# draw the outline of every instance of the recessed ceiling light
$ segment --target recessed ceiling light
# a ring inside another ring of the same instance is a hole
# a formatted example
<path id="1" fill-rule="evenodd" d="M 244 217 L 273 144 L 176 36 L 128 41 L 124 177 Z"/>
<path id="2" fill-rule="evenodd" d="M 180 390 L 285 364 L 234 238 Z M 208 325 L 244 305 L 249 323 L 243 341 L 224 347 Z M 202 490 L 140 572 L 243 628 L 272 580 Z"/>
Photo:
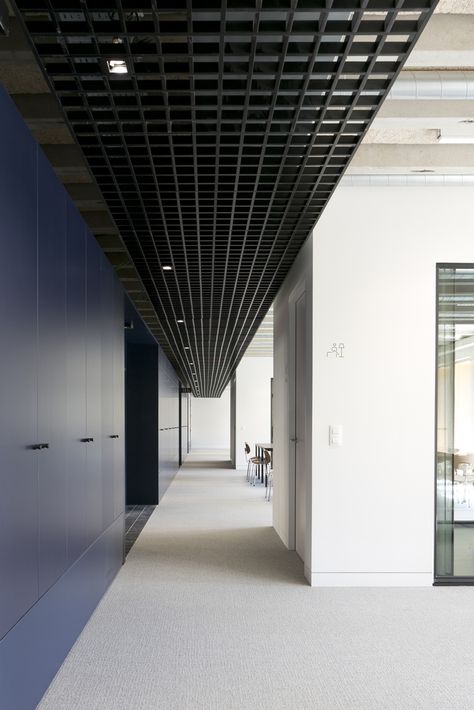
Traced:
<path id="1" fill-rule="evenodd" d="M 121 59 L 111 59 L 107 61 L 107 66 L 110 73 L 119 74 L 128 74 L 128 69 L 125 60 Z"/>
<path id="2" fill-rule="evenodd" d="M 179 324 L 183 324 L 184 322 L 184 320 L 182 319 L 178 319 L 176 322 Z"/>
<path id="3" fill-rule="evenodd" d="M 172 270 L 172 266 L 168 265 L 166 265 L 162 267 L 163 269 L 163 271 L 170 271 Z"/>
<path id="4" fill-rule="evenodd" d="M 186 350 L 189 350 L 190 348 L 190 346 L 184 346 L 185 351 Z"/>

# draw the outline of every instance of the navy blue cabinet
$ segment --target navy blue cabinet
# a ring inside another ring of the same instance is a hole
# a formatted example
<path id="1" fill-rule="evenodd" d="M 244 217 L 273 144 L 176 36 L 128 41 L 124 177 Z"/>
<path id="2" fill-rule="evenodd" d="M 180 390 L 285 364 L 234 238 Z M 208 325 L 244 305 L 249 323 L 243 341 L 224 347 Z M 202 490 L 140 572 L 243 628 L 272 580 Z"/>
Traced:
<path id="1" fill-rule="evenodd" d="M 103 523 L 105 528 L 125 510 L 125 492 L 124 469 L 125 465 L 124 450 L 124 347 L 123 320 L 123 290 L 115 275 L 111 273 L 110 268 L 104 257 L 101 272 L 102 336 L 102 372 L 101 376 L 102 394 L 102 497 Z"/>
<path id="2" fill-rule="evenodd" d="M 38 304 L 37 343 L 38 366 L 37 442 L 48 446 L 37 451 L 38 475 L 39 548 L 39 591 L 41 596 L 67 568 L 67 495 L 68 489 L 66 472 L 67 464 L 67 371 L 66 286 L 66 195 L 44 155 L 39 150 L 38 159 Z"/>
<path id="3" fill-rule="evenodd" d="M 10 140 L 2 141 L 0 168 L 0 199 L 1 211 L 0 244 L 0 323 L 2 328 L 0 354 L 0 618 L 0 638 L 5 634 L 38 598 L 37 480 L 36 469 L 36 452 L 30 448 L 36 441 L 36 264 L 37 258 L 36 235 L 36 146 L 25 126 L 14 121 L 15 116 L 8 112 L 2 118 L 2 135 L 8 135 Z M 12 548 L 12 538 L 16 541 Z"/>
<path id="4" fill-rule="evenodd" d="M 101 352 L 102 330 L 101 289 L 101 260 L 102 254 L 96 241 L 92 235 L 88 234 L 86 241 L 86 436 L 88 440 L 86 447 L 86 471 L 85 475 L 86 497 L 86 508 L 85 512 L 90 543 L 103 531 L 101 451 L 102 428 L 101 375 L 102 365 Z"/>
<path id="5" fill-rule="evenodd" d="M 114 454 L 118 442 L 116 438 L 120 434 L 114 430 L 114 373 L 115 321 L 115 278 L 104 258 L 101 267 L 101 312 L 102 348 L 101 352 L 102 364 L 102 375 L 101 379 L 102 395 L 102 441 L 101 445 L 102 465 L 102 508 L 104 529 L 115 519 L 114 508 L 114 491 L 115 487 Z"/>
<path id="6" fill-rule="evenodd" d="M 125 380 L 124 343 L 124 294 L 123 289 L 117 278 L 114 277 L 115 284 L 114 293 L 113 376 L 113 430 L 115 435 L 114 442 L 114 488 L 114 519 L 125 511 Z"/>
<path id="7" fill-rule="evenodd" d="M 123 552 L 123 491 L 124 487 L 123 436 L 123 317 L 122 290 L 113 270 L 8 97 L 0 85 L 0 215 L 0 323 L 2 328 L 0 347 L 0 708 L 35 707 L 58 667 L 121 564 Z"/>
<path id="8" fill-rule="evenodd" d="M 86 255 L 85 226 L 80 215 L 72 204 L 67 205 L 66 262 L 67 360 L 67 466 L 68 488 L 68 564 L 73 563 L 86 548 L 89 540 L 88 531 L 84 523 L 84 519 L 87 502 L 85 479 L 86 461 L 86 445 L 82 440 L 86 435 Z"/>

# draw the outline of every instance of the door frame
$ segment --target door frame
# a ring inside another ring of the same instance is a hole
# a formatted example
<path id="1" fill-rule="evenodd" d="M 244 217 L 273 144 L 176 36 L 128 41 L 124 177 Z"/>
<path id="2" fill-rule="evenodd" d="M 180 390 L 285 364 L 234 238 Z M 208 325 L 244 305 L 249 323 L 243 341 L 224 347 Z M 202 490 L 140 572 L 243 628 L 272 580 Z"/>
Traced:
<path id="1" fill-rule="evenodd" d="M 288 299 L 289 317 L 288 385 L 289 405 L 288 452 L 289 487 L 288 492 L 288 518 L 289 522 L 288 535 L 288 546 L 290 550 L 296 550 L 296 460 L 295 443 L 291 441 L 295 436 L 296 399 L 296 305 L 302 294 L 306 296 L 305 314 L 307 334 L 305 373 L 308 384 L 306 402 L 305 433 L 305 459 L 306 519 L 304 565 L 307 578 L 311 568 L 312 490 L 311 470 L 312 466 L 312 448 L 311 444 L 312 428 L 311 424 L 312 402 L 312 371 L 311 367 L 312 339 L 311 317 L 312 311 L 310 302 L 311 294 L 311 289 L 307 287 L 306 279 L 302 278 L 291 292 Z"/>
<path id="2" fill-rule="evenodd" d="M 231 468 L 236 469 L 236 373 L 235 371 L 231 378 L 230 385 L 230 452 Z"/>

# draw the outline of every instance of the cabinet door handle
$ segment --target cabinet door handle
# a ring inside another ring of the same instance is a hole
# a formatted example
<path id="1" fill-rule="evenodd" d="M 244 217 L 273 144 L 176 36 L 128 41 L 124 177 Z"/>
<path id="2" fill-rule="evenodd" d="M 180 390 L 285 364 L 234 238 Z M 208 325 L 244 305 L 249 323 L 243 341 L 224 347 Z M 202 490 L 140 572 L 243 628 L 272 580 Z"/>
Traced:
<path id="1" fill-rule="evenodd" d="M 118 439 L 119 437 L 119 435 L 118 434 L 117 434 L 110 435 L 110 438 L 113 439 Z"/>
<path id="2" fill-rule="evenodd" d="M 39 443 L 37 444 L 33 444 L 30 448 L 33 450 L 38 450 L 49 449 L 49 443 Z"/>
<path id="3" fill-rule="evenodd" d="M 94 442 L 94 438 L 92 437 L 85 437 L 87 438 L 82 438 L 80 441 L 84 443 Z"/>

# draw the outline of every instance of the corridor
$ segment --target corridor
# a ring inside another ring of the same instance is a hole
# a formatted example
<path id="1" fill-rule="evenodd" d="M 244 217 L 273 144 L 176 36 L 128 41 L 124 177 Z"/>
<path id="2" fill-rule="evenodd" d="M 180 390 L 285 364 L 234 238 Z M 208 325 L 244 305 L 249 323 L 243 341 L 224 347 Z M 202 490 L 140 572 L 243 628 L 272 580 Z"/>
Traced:
<path id="1" fill-rule="evenodd" d="M 465 635 L 474 622 L 471 588 L 310 589 L 304 580 L 302 566 L 295 553 L 286 550 L 271 526 L 271 505 L 265 502 L 262 489 L 247 486 L 245 472 L 218 467 L 215 460 L 208 468 L 200 455 L 183 466 L 132 549 L 125 564 L 85 628 L 39 706 L 40 710 L 351 710 L 465 710 L 473 705 L 474 681 L 467 660 L 474 655 L 472 634 Z"/>

